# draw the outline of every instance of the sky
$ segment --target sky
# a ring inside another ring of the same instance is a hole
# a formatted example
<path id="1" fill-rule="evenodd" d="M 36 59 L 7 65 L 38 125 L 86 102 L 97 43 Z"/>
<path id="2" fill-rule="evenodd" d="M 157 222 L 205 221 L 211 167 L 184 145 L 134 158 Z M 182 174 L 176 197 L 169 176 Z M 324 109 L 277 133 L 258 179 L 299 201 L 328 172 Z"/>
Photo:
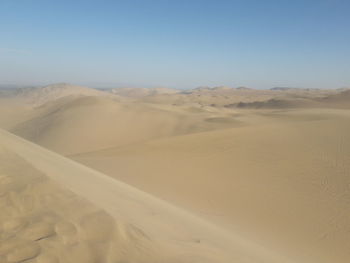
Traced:
<path id="1" fill-rule="evenodd" d="M 290 87 L 315 88 L 335 88 L 350 87 L 350 0 L 243 0 L 239 1 L 201 0 L 134 0 L 116 1 L 98 0 L 92 1 L 66 0 L 36 0 L 0 0 L 0 84 L 13 84 L 26 85 L 65 82 L 90 86 L 113 87 L 123 86 L 189 88 L 201 86 L 243 86 L 253 88 Z"/>

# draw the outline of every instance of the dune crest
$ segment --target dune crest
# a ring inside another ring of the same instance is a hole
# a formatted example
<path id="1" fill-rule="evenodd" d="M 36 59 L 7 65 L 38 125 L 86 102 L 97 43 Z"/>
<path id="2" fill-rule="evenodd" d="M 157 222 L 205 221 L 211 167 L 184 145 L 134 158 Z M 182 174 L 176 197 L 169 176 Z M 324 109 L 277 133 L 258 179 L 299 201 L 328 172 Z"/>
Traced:
<path id="1" fill-rule="evenodd" d="M 0 131 L 3 158 L 1 184 L 3 191 L 2 199 L 12 203 L 1 217 L 2 237 L 0 255 L 6 262 L 19 262 L 35 258 L 48 257 L 54 262 L 119 262 L 124 260 L 128 262 L 224 262 L 281 262 L 291 262 L 260 246 L 226 232 L 218 227 L 150 195 L 108 177 L 100 173 L 33 144 L 4 131 Z M 23 175 L 24 169 L 28 173 Z"/>
<path id="2" fill-rule="evenodd" d="M 111 89 L 106 89 L 106 91 L 110 92 L 110 93 L 119 95 L 120 96 L 132 98 L 140 98 L 162 94 L 173 94 L 178 93 L 181 91 L 179 90 L 168 88 L 113 88 Z"/>
<path id="3" fill-rule="evenodd" d="M 161 255 L 156 255 L 154 248 L 148 237 L 129 224 L 118 221 L 113 218 L 101 208 L 97 207 L 51 180 L 28 163 L 13 153 L 2 150 L 0 154 L 1 176 L 0 174 L 1 200 L 2 204 L 0 218 L 1 233 L 0 238 L 0 262 L 4 263 L 21 262 L 46 263 L 107 262 L 135 261 L 140 262 L 161 262 Z"/>
<path id="4" fill-rule="evenodd" d="M 0 132 L 0 144 L 8 148 L 3 157 L 2 167 L 11 162 L 21 168 L 7 170 L 0 184 L 21 185 L 26 182 L 30 187 L 6 188 L 4 207 L 10 211 L 2 221 L 1 238 L 18 236 L 19 240 L 0 242 L 4 250 L 1 259 L 8 261 L 54 262 L 40 243 L 54 242 L 57 249 L 61 247 L 70 250 L 69 245 L 77 239 L 84 242 L 75 253 L 78 261 L 99 263 L 102 259 L 114 263 L 118 260 L 144 262 L 223 262 L 296 262 L 341 263 L 349 261 L 349 201 L 350 137 L 349 89 L 330 90 L 281 88 L 270 90 L 260 90 L 227 87 L 201 88 L 164 94 L 142 90 L 128 90 L 120 97 L 110 92 L 87 89 L 67 92 L 61 87 L 29 89 L 25 93 L 30 98 L 38 93 L 40 104 L 24 102 L 21 91 L 0 93 L 0 126 L 16 135 Z M 44 206 L 43 188 L 51 189 L 53 201 L 49 210 L 55 214 L 56 221 L 42 220 L 42 215 L 48 208 Z M 55 198 L 62 195 L 63 200 L 71 200 L 81 218 L 63 221 L 61 211 L 67 212 L 67 219 L 72 216 L 67 203 L 62 204 Z M 109 261 L 101 254 L 110 255 L 106 247 L 113 247 L 119 241 L 124 253 Z M 111 233 L 103 228 L 99 234 L 94 230 L 98 221 L 103 221 Z M 31 218 L 25 211 L 34 204 L 36 214 Z M 66 156 L 61 156 L 22 139 L 18 136 Z M 92 253 L 88 258 L 79 258 L 87 249 Z M 27 177 L 27 171 L 40 177 Z M 6 160 L 13 152 L 19 156 Z M 91 208 L 91 214 L 84 212 L 85 207 Z M 61 262 L 69 259 L 57 258 Z"/>
<path id="5" fill-rule="evenodd" d="M 77 97 L 86 96 L 109 97 L 113 96 L 111 94 L 101 91 L 81 86 L 73 85 L 66 83 L 57 83 L 59 84 L 54 84 L 42 87 L 24 88 L 20 89 L 16 92 L 15 97 L 28 104 L 35 106 L 35 107 L 40 106 L 48 102 L 56 100 L 64 97 L 71 96 L 79 96 Z M 117 96 L 114 97 L 117 98 Z"/>

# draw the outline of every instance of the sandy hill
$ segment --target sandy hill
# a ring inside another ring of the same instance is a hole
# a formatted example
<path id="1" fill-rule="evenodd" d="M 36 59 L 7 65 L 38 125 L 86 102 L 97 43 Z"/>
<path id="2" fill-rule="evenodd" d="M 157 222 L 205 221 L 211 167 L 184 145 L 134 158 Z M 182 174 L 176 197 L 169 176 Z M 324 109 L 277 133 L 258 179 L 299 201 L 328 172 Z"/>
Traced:
<path id="1" fill-rule="evenodd" d="M 164 199 L 192 210 L 199 215 L 227 228 L 249 236 L 252 240 L 273 247 L 274 251 L 298 262 L 311 262 L 328 263 L 337 262 L 346 263 L 350 258 L 349 248 L 350 240 L 350 202 L 349 178 L 350 170 L 350 113 L 345 110 L 324 110 L 267 111 L 253 114 L 250 120 L 255 122 L 246 126 L 161 139 L 126 147 L 119 147 L 96 152 L 72 156 L 76 160 L 146 191 L 151 192 Z"/>
<path id="2" fill-rule="evenodd" d="M 208 87 L 201 87 L 195 89 L 182 91 L 182 92 L 174 94 L 162 94 L 146 97 L 145 96 L 144 101 L 161 104 L 186 105 L 195 103 L 201 106 L 210 106 L 221 107 L 241 103 L 255 103 L 260 105 L 260 101 L 269 104 L 271 103 L 267 101 L 286 100 L 288 101 L 295 100 L 298 107 L 302 107 L 307 104 L 301 104 L 296 100 L 313 100 L 322 98 L 339 93 L 341 90 L 300 89 L 282 89 L 260 90 L 245 88 L 217 87 L 212 88 Z M 251 106 L 255 108 L 255 105 Z"/>
<path id="3" fill-rule="evenodd" d="M 230 104 L 224 105 L 224 107 L 233 108 L 240 108 L 263 109 L 276 109 L 299 108 L 349 108 L 350 104 L 350 94 L 348 90 L 330 90 L 308 89 L 284 88 L 274 88 L 270 90 L 277 91 L 281 91 L 280 93 L 276 93 L 272 98 L 266 100 L 242 101 Z"/>
<path id="4" fill-rule="evenodd" d="M 204 111 L 191 113 L 188 109 L 179 109 L 175 110 L 171 107 L 155 107 L 149 104 L 137 103 L 122 103 L 108 97 L 90 97 L 65 97 L 45 104 L 30 111 L 31 114 L 23 120 L 19 120 L 9 130 L 14 133 L 48 148 L 64 154 L 70 154 L 89 151 L 128 144 L 166 136 L 171 136 L 185 134 L 224 127 L 230 127 L 240 124 L 232 118 L 231 122 L 222 121 L 220 118 L 216 118 L 217 113 L 213 113 Z"/>
<path id="5" fill-rule="evenodd" d="M 332 94 L 318 100 L 322 103 L 328 104 L 334 107 L 345 108 L 350 108 L 350 90 L 348 89 L 344 90 L 342 90 L 342 91 L 336 94 Z"/>
<path id="6" fill-rule="evenodd" d="M 144 101 L 152 103 L 168 104 L 179 105 L 198 104 L 200 106 L 223 106 L 229 104 L 243 101 L 245 102 L 266 100 L 272 98 L 276 95 L 271 91 L 257 91 L 247 90 L 228 88 L 219 88 L 215 89 L 211 88 L 198 88 L 200 89 L 187 90 L 180 93 L 172 94 L 164 94 L 156 95 L 144 98 Z"/>
<path id="7" fill-rule="evenodd" d="M 51 101 L 59 99 L 63 97 L 72 96 L 90 96 L 107 97 L 112 95 L 105 92 L 85 87 L 79 86 L 63 83 L 54 84 L 42 87 L 24 88 L 17 90 L 16 94 L 17 98 L 27 103 L 31 104 L 35 106 L 39 106 Z"/>
<path id="8" fill-rule="evenodd" d="M 277 99 L 279 98 L 275 98 L 264 101 L 244 102 L 242 102 L 226 105 L 224 107 L 241 108 L 263 109 L 277 109 L 298 108 L 312 108 L 323 107 L 327 105 L 324 105 L 319 102 L 312 99 L 302 98 L 285 98 Z"/>
<path id="9" fill-rule="evenodd" d="M 143 97 L 156 95 L 163 94 L 174 94 L 180 92 L 179 90 L 168 88 L 115 88 L 106 90 L 107 91 L 121 96 L 135 98 L 141 98 Z"/>
<path id="10" fill-rule="evenodd" d="M 227 233 L 222 229 L 184 210 L 174 206 L 96 171 L 65 158 L 4 131 L 0 130 L 0 169 L 1 205 L 0 224 L 1 228 L 0 243 L 0 260 L 4 263 L 22 262 L 35 263 L 97 263 L 104 262 L 108 263 L 123 262 L 158 263 L 229 263 L 233 262 L 242 263 L 248 262 L 257 263 L 286 263 L 290 262 L 272 252 L 236 235 Z"/>
<path id="11" fill-rule="evenodd" d="M 18 88 L 19 87 L 12 87 L 0 86 L 0 98 L 4 98 L 11 97 L 15 95 Z"/>
<path id="12" fill-rule="evenodd" d="M 300 89 L 266 90 L 238 89 L 223 87 L 191 90 L 173 94 L 154 94 L 131 99 L 105 92 L 83 88 L 64 88 L 29 89 L 12 98 L 0 97 L 0 126 L 27 139 L 104 173 L 82 166 L 4 132 L 0 132 L 0 148 L 5 147 L 0 159 L 4 175 L 0 181 L 0 194 L 6 191 L 6 196 L 0 203 L 7 210 L 5 218 L 0 212 L 0 245 L 0 262 L 69 262 L 69 255 L 77 255 L 74 262 L 90 262 L 80 256 L 91 253 L 92 263 L 139 262 L 185 263 L 200 262 L 290 262 L 347 263 L 350 259 L 350 215 L 349 211 L 350 131 L 349 93 L 345 90 L 316 90 Z M 157 199 L 127 186 L 122 181 L 185 209 L 189 214 Z M 110 235 L 105 232 L 98 237 L 96 222 L 102 221 L 112 230 Z M 26 260 L 42 254 L 53 254 L 54 259 Z M 27 240 L 27 231 L 47 234 L 35 234 L 36 240 Z M 121 247 L 121 254 L 114 255 L 117 247 Z M 55 215 L 44 220 L 46 213 Z M 7 238 L 14 237 L 13 241 L 7 243 Z M 27 214 L 26 206 L 33 207 Z M 49 203 L 35 201 L 47 199 Z"/>

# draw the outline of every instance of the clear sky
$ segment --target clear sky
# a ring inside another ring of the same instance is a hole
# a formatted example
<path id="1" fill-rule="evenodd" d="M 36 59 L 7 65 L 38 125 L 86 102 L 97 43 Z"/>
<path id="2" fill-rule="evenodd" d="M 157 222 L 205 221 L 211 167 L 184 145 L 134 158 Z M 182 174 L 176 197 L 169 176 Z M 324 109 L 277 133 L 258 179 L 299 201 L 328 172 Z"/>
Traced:
<path id="1" fill-rule="evenodd" d="M 0 84 L 42 84 L 60 82 L 93 85 L 165 86 L 179 88 L 187 88 L 201 86 L 245 86 L 255 88 L 267 88 L 279 86 L 321 88 L 336 88 L 350 86 L 350 0 L 246 0 L 236 1 L 154 0 L 96 1 L 62 0 L 47 1 L 23 0 L 0 0 Z"/>

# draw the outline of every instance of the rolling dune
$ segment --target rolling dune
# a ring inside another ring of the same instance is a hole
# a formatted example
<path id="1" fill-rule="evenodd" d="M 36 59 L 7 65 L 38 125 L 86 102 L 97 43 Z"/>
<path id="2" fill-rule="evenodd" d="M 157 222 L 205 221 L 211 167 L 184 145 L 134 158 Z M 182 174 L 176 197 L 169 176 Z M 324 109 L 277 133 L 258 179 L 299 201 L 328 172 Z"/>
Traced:
<path id="1" fill-rule="evenodd" d="M 1 175 L 0 179 L 2 213 L 0 217 L 1 226 L 0 259 L 4 262 L 111 262 L 231 262 L 291 262 L 282 257 L 251 242 L 229 233 L 218 227 L 196 216 L 98 172 L 42 148 L 4 131 L 0 131 L 1 144 Z"/>
<path id="2" fill-rule="evenodd" d="M 1 209 L 0 220 L 1 224 L 0 247 L 0 263 L 15 262 L 55 263 L 62 262 L 117 262 L 129 260 L 141 262 L 156 262 L 162 255 L 155 255 L 154 248 L 152 244 L 146 236 L 142 235 L 138 229 L 129 224 L 118 221 L 113 218 L 101 208 L 97 207 L 81 197 L 62 187 L 15 154 L 7 150 L 1 150 L 1 173 L 0 177 L 1 197 Z M 6 139 L 1 136 L 1 140 Z"/>
<path id="3" fill-rule="evenodd" d="M 171 108 L 159 107 L 155 107 L 147 104 L 133 103 L 120 103 L 110 98 L 90 97 L 85 97 L 77 98 L 67 97 L 46 104 L 32 111 L 32 117 L 11 127 L 10 131 L 27 139 L 63 154 L 72 154 L 82 152 L 93 151 L 99 149 L 107 148 L 111 146 L 124 145 L 144 141 L 161 137 L 184 134 L 233 126 L 235 123 L 215 123 L 209 119 L 216 115 L 204 112 L 206 111 L 190 114 L 184 110 L 172 110 Z"/>
<path id="4" fill-rule="evenodd" d="M 60 84 L 46 87 L 23 90 L 0 98 L 0 126 L 8 131 L 67 157 L 71 160 L 1 130 L 0 135 L 2 177 L 1 181 L 2 203 L 5 213 L 0 216 L 2 227 L 0 233 L 0 262 L 70 262 L 181 262 L 292 262 L 347 263 L 350 259 L 350 178 L 350 118 L 348 90 L 314 90 L 292 89 L 255 90 L 243 88 L 232 89 L 227 87 L 203 88 L 173 93 L 167 90 L 151 91 L 129 89 L 110 92 Z M 96 221 L 104 222 L 112 232 L 101 230 Z"/>
<path id="5" fill-rule="evenodd" d="M 347 262 L 350 258 L 349 250 L 350 238 L 350 207 L 349 203 L 350 197 L 350 115 L 349 111 L 325 110 L 301 110 L 289 112 L 270 112 L 263 115 L 267 119 L 261 124 L 253 125 L 157 140 L 125 147 L 118 147 L 70 157 L 76 160 L 148 192 L 151 192 L 164 199 L 192 210 L 199 215 L 227 228 L 249 236 L 257 242 L 270 245 L 277 251 L 299 262 Z"/>
<path id="6" fill-rule="evenodd" d="M 112 94 L 116 94 L 123 97 L 134 98 L 140 98 L 162 94 L 173 94 L 178 93 L 181 91 L 175 89 L 165 88 L 115 88 L 113 89 L 106 89 L 106 91 L 112 93 Z"/>
<path id="7" fill-rule="evenodd" d="M 49 102 L 62 98 L 70 96 L 81 97 L 91 96 L 102 97 L 112 97 L 116 99 L 120 97 L 101 91 L 80 86 L 73 85 L 65 83 L 60 83 L 41 87 L 37 87 L 17 89 L 17 92 L 14 94 L 17 100 L 21 101 L 22 103 L 26 103 L 35 107 L 37 107 Z"/>

